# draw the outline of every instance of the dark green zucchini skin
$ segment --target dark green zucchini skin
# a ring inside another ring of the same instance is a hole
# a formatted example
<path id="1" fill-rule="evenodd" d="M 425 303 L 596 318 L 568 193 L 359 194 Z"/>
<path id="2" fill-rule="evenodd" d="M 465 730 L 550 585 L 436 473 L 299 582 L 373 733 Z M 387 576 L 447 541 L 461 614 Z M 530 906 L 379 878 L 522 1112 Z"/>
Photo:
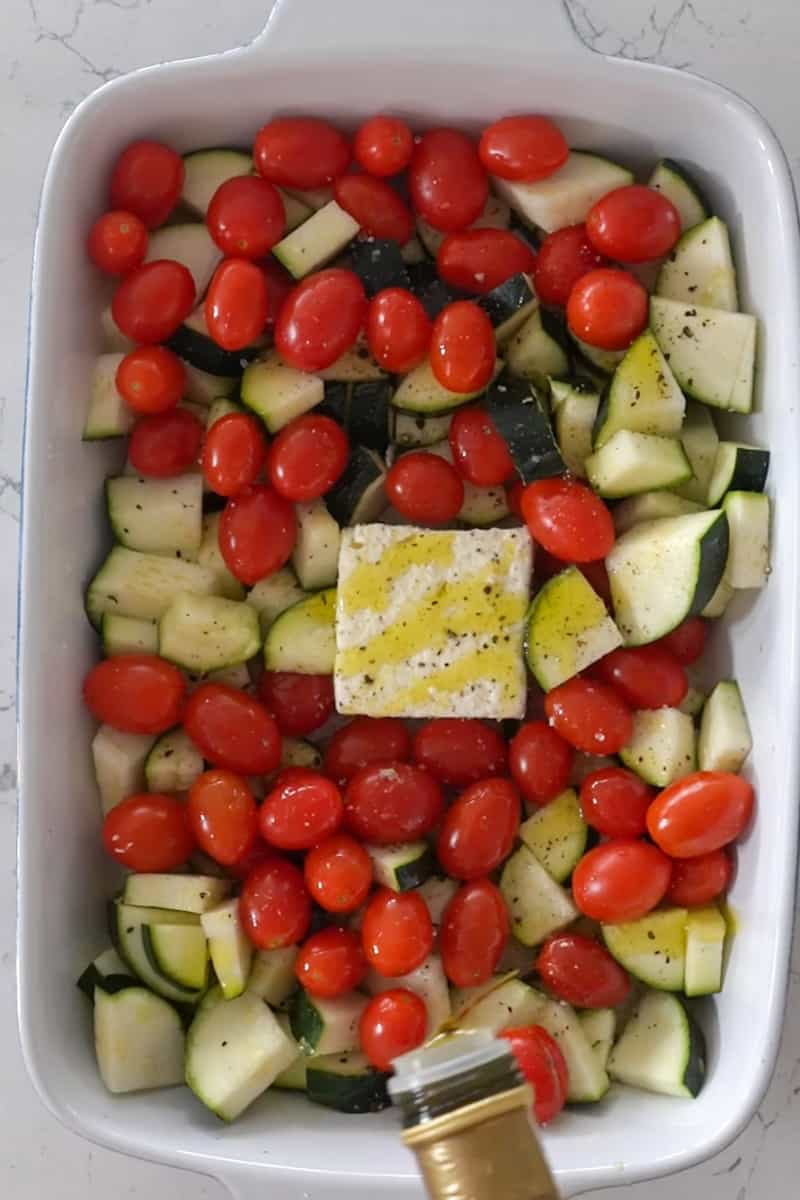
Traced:
<path id="1" fill-rule="evenodd" d="M 687 1009 L 690 1042 L 688 1058 L 683 1081 L 692 1096 L 698 1096 L 704 1084 L 706 1073 L 706 1048 L 705 1039 L 702 1029 Z"/>
<path id="2" fill-rule="evenodd" d="M 486 313 L 495 328 L 504 323 L 526 304 L 535 299 L 535 294 L 529 277 L 523 272 L 510 278 L 491 291 L 478 299 L 478 304 Z"/>
<path id="3" fill-rule="evenodd" d="M 730 472 L 724 483 L 723 495 L 729 491 L 763 492 L 767 478 L 770 460 L 770 451 L 765 449 L 738 446 Z M 714 500 L 721 500 L 720 496 Z"/>
<path id="4" fill-rule="evenodd" d="M 376 1070 L 371 1070 L 362 1074 L 351 1076 L 339 1075 L 314 1069 L 313 1058 L 309 1058 L 306 1079 L 306 1091 L 309 1100 L 343 1113 L 354 1114 L 377 1112 L 387 1107 L 390 1102 L 386 1086 L 388 1076 Z"/>
<path id="5" fill-rule="evenodd" d="M 389 421 L 391 410 L 392 383 L 386 378 L 355 383 L 352 387 L 346 424 L 346 430 L 352 441 L 384 455 L 389 442 Z"/>
<path id="6" fill-rule="evenodd" d="M 719 517 L 712 525 L 700 541 L 700 562 L 697 583 L 693 600 L 688 615 L 699 615 L 713 596 L 720 582 L 728 556 L 729 544 L 729 526 L 724 512 L 720 512 Z"/>
<path id="7" fill-rule="evenodd" d="M 175 353 L 193 366 L 210 374 L 228 378 L 237 378 L 241 376 L 245 367 L 263 352 L 263 346 L 245 348 L 234 352 L 225 350 L 203 334 L 182 324 L 165 344 Z"/>
<path id="8" fill-rule="evenodd" d="M 329 416 L 338 422 L 346 430 L 348 412 L 350 400 L 350 386 L 342 381 L 326 381 L 324 388 L 324 401 L 316 407 L 315 412 Z"/>
<path id="9" fill-rule="evenodd" d="M 325 495 L 325 502 L 329 512 L 342 527 L 353 523 L 359 503 L 369 487 L 382 477 L 383 473 L 374 456 L 363 446 L 355 446 L 342 474 L 334 485 Z"/>
<path id="10" fill-rule="evenodd" d="M 393 287 L 410 288 L 410 282 L 406 265 L 402 258 L 400 245 L 394 240 L 370 238 L 353 242 L 349 251 L 350 268 L 358 275 L 364 285 L 367 295 L 371 297 L 384 288 Z"/>
<path id="11" fill-rule="evenodd" d="M 432 848 L 428 848 L 425 854 L 411 862 L 405 864 L 396 869 L 395 875 L 399 889 L 404 892 L 420 886 L 436 871 L 437 861 Z"/>
<path id="12" fill-rule="evenodd" d="M 445 306 L 459 299 L 468 298 L 467 294 L 451 288 L 438 277 L 435 265 L 431 260 L 411 265 L 407 268 L 410 289 L 420 301 L 431 319 L 435 319 Z"/>
<path id="13" fill-rule="evenodd" d="M 485 404 L 499 433 L 505 439 L 517 470 L 523 482 L 527 484 L 537 480 L 562 475 L 566 469 L 555 438 L 545 403 L 530 381 L 522 380 L 503 372 L 487 391 Z"/>

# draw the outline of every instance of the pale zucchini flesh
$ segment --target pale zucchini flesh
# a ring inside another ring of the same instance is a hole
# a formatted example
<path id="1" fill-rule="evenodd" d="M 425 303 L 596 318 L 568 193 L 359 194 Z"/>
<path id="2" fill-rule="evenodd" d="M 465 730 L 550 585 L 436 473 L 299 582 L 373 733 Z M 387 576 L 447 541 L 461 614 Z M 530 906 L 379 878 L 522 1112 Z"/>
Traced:
<path id="1" fill-rule="evenodd" d="M 335 631 L 336 589 L 329 589 L 317 593 L 294 605 L 279 616 L 268 631 L 264 645 L 264 664 L 266 670 L 295 672 L 303 674 L 332 674 L 335 660 Z"/>
<path id="2" fill-rule="evenodd" d="M 558 883 L 563 883 L 570 875 L 585 851 L 588 837 L 588 827 L 584 820 L 576 791 L 569 787 L 533 813 L 519 828 L 519 838 L 532 851 L 551 877 Z"/>
<path id="3" fill-rule="evenodd" d="M 94 996 L 94 1035 L 96 1055 L 101 1078 L 110 1092 L 119 1094 L 178 1085 L 183 1082 L 184 1034 L 180 1018 L 176 1010 L 165 1000 L 142 987 L 130 987 L 111 995 L 97 987 Z"/>
<path id="4" fill-rule="evenodd" d="M 204 673 L 243 663 L 257 654 L 262 646 L 258 614 L 249 604 L 217 597 L 205 597 L 179 592 L 161 618 L 159 625 L 159 652 L 161 657 L 189 671 Z"/>
<path id="5" fill-rule="evenodd" d="M 598 414 L 594 440 L 595 449 L 600 449 L 620 430 L 671 437 L 679 436 L 685 412 L 685 399 L 652 333 L 648 329 L 634 342 L 614 372 L 608 391 Z"/>
<path id="6" fill-rule="evenodd" d="M 658 709 L 640 710 L 634 713 L 632 735 L 629 741 L 620 751 L 620 757 L 624 764 L 653 786 L 664 788 L 695 770 L 697 765 L 696 736 L 692 716 L 677 708 L 662 707 Z"/>
<path id="7" fill-rule="evenodd" d="M 328 510 L 323 499 L 296 505 L 297 535 L 291 562 L 300 584 L 305 591 L 316 591 L 334 586 L 338 576 L 338 563 L 341 535 L 339 526 Z"/>
<path id="8" fill-rule="evenodd" d="M 685 908 L 664 908 L 650 913 L 636 921 L 602 925 L 603 938 L 610 953 L 636 978 L 650 987 L 665 991 L 682 991 L 684 986 L 686 957 L 686 928 L 688 913 Z"/>
<path id="9" fill-rule="evenodd" d="M 552 879 L 535 855 L 526 845 L 521 845 L 507 861 L 502 872 L 500 887 L 508 908 L 512 932 L 519 941 L 528 946 L 537 945 L 550 934 L 568 925 L 579 915 L 569 893 Z"/>
<path id="10" fill-rule="evenodd" d="M 585 465 L 586 474 L 594 490 L 601 496 L 612 499 L 621 498 L 652 490 L 675 488 L 691 478 L 692 471 L 680 441 L 674 438 L 620 429 L 587 459 Z"/>
<path id="11" fill-rule="evenodd" d="M 643 1090 L 676 1097 L 693 1098 L 701 1090 L 705 1075 L 705 1047 L 702 1033 L 679 998 L 650 991 L 639 1002 L 610 1056 L 608 1073 L 617 1081 Z"/>
<path id="12" fill-rule="evenodd" d="M 698 766 L 701 771 L 721 771 L 735 773 L 740 771 L 752 749 L 752 738 L 746 712 L 738 684 L 733 680 L 719 681 L 708 697 L 702 710 L 698 740 Z"/>
<path id="13" fill-rule="evenodd" d="M 595 592 L 580 570 L 573 566 L 554 576 L 543 585 L 532 602 L 526 625 L 526 655 L 528 664 L 538 684 L 546 691 L 561 684 L 621 645 L 622 638 L 603 601 Z"/>

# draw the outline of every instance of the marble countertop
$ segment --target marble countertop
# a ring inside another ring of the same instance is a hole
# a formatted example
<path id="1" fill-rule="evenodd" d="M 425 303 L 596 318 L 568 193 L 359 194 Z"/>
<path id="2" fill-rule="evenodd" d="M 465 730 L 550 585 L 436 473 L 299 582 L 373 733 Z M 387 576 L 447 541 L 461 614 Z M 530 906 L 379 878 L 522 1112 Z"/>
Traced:
<path id="1" fill-rule="evenodd" d="M 17 1044 L 14 984 L 15 719 L 14 682 L 16 575 L 27 308 L 32 240 L 42 177 L 55 136 L 75 105 L 92 90 L 118 74 L 163 59 L 208 53 L 248 42 L 263 25 L 271 0 L 240 0 L 224 5 L 211 0 L 3 0 L 0 45 L 0 157 L 3 183 L 0 195 L 0 262 L 5 300 L 0 309 L 0 355 L 6 365 L 0 373 L 0 559 L 6 563 L 0 599 L 0 1059 L 3 1065 L 3 1124 L 0 1136 L 0 1194 L 15 1200 L 106 1200 L 107 1196 L 179 1200 L 223 1200 L 225 1189 L 213 1180 L 128 1159 L 93 1147 L 60 1127 L 43 1108 L 28 1081 Z M 795 176 L 800 180 L 800 126 L 797 121 L 797 46 L 800 39 L 800 4 L 789 0 L 565 0 L 574 26 L 581 39 L 597 51 L 694 70 L 729 86 L 751 100 L 769 120 L 786 147 Z M 623 1194 L 630 1200 L 757 1200 L 795 1197 L 800 1164 L 800 937 L 796 937 L 792 988 L 778 1066 L 771 1087 L 751 1125 L 730 1148 L 707 1164 L 666 1181 L 593 1194 L 597 1200 Z"/>

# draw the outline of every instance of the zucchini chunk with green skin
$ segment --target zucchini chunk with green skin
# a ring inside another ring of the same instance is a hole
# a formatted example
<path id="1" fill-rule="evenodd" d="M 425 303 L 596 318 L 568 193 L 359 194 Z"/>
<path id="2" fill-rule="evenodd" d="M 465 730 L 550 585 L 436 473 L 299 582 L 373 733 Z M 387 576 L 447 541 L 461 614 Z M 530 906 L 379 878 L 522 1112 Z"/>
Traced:
<path id="1" fill-rule="evenodd" d="M 253 363 L 245 368 L 241 381 L 241 400 L 243 405 L 261 419 L 270 433 L 275 434 L 291 421 L 322 403 L 325 393 L 324 383 L 319 376 L 300 371 L 283 363 L 274 353 L 261 361 Z"/>
<path id="2" fill-rule="evenodd" d="M 307 594 L 300 585 L 294 572 L 291 567 L 286 566 L 261 580 L 247 593 L 246 602 L 254 607 L 259 614 L 262 632 L 264 636 L 271 625 L 286 609 L 306 598 Z"/>
<path id="3" fill-rule="evenodd" d="M 517 978 L 519 973 L 516 969 L 493 974 L 481 984 L 459 988 L 454 986 L 451 990 L 451 1001 L 454 1021 L 459 1020 L 482 1000 L 491 993 L 509 981 Z"/>
<path id="4" fill-rule="evenodd" d="M 403 412 L 393 408 L 390 413 L 389 428 L 391 442 L 400 449 L 423 447 L 433 445 L 447 438 L 452 418 L 450 414 L 428 417 Z"/>
<path id="5" fill-rule="evenodd" d="M 616 1029 L 616 1012 L 612 1009 L 606 1008 L 580 1011 L 577 1015 L 578 1019 L 589 1042 L 599 1067 L 606 1071 Z"/>
<path id="6" fill-rule="evenodd" d="M 449 413 L 483 394 L 485 387 L 472 392 L 463 393 L 450 391 L 442 386 L 434 376 L 430 363 L 426 360 L 402 378 L 392 398 L 393 407 L 407 412 L 427 415 L 431 414 L 435 415 Z M 501 372 L 503 364 L 498 358 L 495 364 L 495 377 Z"/>
<path id="7" fill-rule="evenodd" d="M 432 874 L 436 866 L 436 857 L 431 846 L 425 840 L 410 843 L 385 846 L 369 845 L 365 847 L 372 861 L 375 882 L 387 887 L 396 892 L 403 892 L 418 887 Z"/>
<path id="8" fill-rule="evenodd" d="M 751 589 L 764 587 L 769 574 L 769 539 L 770 504 L 768 496 L 758 493 L 731 490 L 725 497 L 722 507 L 728 522 L 730 534 L 728 559 L 725 569 L 725 579 L 735 589 Z"/>
<path id="9" fill-rule="evenodd" d="M 287 1013 L 281 1012 L 275 1014 L 280 1028 L 293 1047 L 296 1051 L 296 1058 L 276 1077 L 272 1086 L 282 1090 L 306 1091 L 306 1071 L 308 1059 L 302 1052 L 301 1048 L 292 1035 L 290 1018 Z"/>
<path id="10" fill-rule="evenodd" d="M 167 346 L 191 365 L 209 374 L 236 380 L 240 377 L 247 363 L 258 356 L 263 348 L 263 341 L 235 352 L 222 349 L 209 335 L 205 319 L 204 308 L 201 303 L 167 341 Z"/>
<path id="11" fill-rule="evenodd" d="M 82 973 L 75 985 L 94 1003 L 95 988 L 99 988 L 111 994 L 128 987 L 140 987 L 139 982 L 131 973 L 127 965 L 113 948 L 108 948 L 94 959 Z"/>
<path id="12" fill-rule="evenodd" d="M 665 991 L 681 991 L 684 985 L 686 954 L 686 926 L 688 914 L 687 909 L 665 908 L 656 910 L 633 922 L 602 925 L 602 933 L 606 946 L 615 959 L 636 978 L 651 987 Z"/>
<path id="13" fill-rule="evenodd" d="M 517 978 L 511 978 L 490 989 L 474 1003 L 469 1005 L 447 1024 L 449 1028 L 465 1031 L 486 1029 L 495 1034 L 499 1033 L 502 1029 L 537 1024 L 547 1002 L 545 996 L 529 984 Z"/>
<path id="14" fill-rule="evenodd" d="M 97 356 L 92 371 L 89 405 L 82 435 L 84 442 L 127 436 L 133 427 L 135 415 L 116 388 L 116 373 L 124 353 L 107 353 Z"/>
<path id="15" fill-rule="evenodd" d="M 699 1094 L 704 1082 L 706 1053 L 703 1034 L 681 1000 L 674 996 L 650 992 L 641 999 L 612 1052 L 609 1061 L 609 1073 L 615 1081 L 647 1091 L 677 1097 L 692 1098 Z"/>
<path id="16" fill-rule="evenodd" d="M 119 1094 L 179 1085 L 183 1082 L 183 1068 L 185 1045 L 183 1028 L 177 1011 L 165 1000 L 142 987 L 129 987 L 111 994 L 98 986 L 94 996 L 94 1036 L 96 1056 L 101 1079 L 110 1093 Z"/>
<path id="17" fill-rule="evenodd" d="M 585 467 L 587 476 L 594 490 L 601 496 L 612 499 L 625 497 L 647 491 L 673 488 L 688 480 L 692 474 L 690 465 L 680 442 L 674 438 L 620 430 L 586 460 Z"/>
<path id="18" fill-rule="evenodd" d="M 336 645 L 335 637 L 336 589 L 329 589 L 315 594 L 286 610 L 270 627 L 264 645 L 264 664 L 266 670 L 293 672 L 304 674 L 333 674 Z"/>
<path id="19" fill-rule="evenodd" d="M 195 596 L 188 592 L 178 594 L 161 618 L 159 628 L 159 654 L 167 660 L 190 671 L 203 673 L 246 662 L 258 653 L 262 645 L 258 615 L 255 610 L 245 603 L 214 597 Z"/>
<path id="20" fill-rule="evenodd" d="M 209 406 L 206 421 L 206 431 L 210 430 L 215 424 L 225 416 L 242 414 L 245 410 L 238 404 L 224 396 L 220 396 L 212 401 Z"/>
<path id="21" fill-rule="evenodd" d="M 592 437 L 600 401 L 599 393 L 591 382 L 582 380 L 564 381 L 549 379 L 554 430 L 561 456 L 567 469 L 579 478 L 585 478 L 585 462 L 592 452 L 593 446 Z"/>
<path id="22" fill-rule="evenodd" d="M 214 571 L 217 579 L 216 594 L 230 600 L 244 600 L 245 590 L 241 582 L 234 577 L 227 566 L 222 555 L 219 542 L 219 529 L 221 512 L 205 513 L 202 524 L 202 537 L 196 560 L 199 564 Z"/>
<path id="23" fill-rule="evenodd" d="M 281 768 L 289 766 L 303 766 L 312 769 L 318 769 L 322 762 L 322 755 L 318 747 L 305 740 L 291 737 L 283 737 L 281 748 Z"/>
<path id="24" fill-rule="evenodd" d="M 569 372 L 569 361 L 562 347 L 543 325 L 541 308 L 537 307 L 508 342 L 504 351 L 508 368 L 511 373 L 543 385 L 548 376 L 560 376 Z"/>
<path id="25" fill-rule="evenodd" d="M 675 490 L 681 495 L 704 506 L 711 506 L 709 502 L 709 487 L 715 464 L 719 440 L 711 410 L 703 404 L 693 400 L 687 400 L 686 413 L 683 426 L 679 436 L 693 472 L 693 477 Z"/>
<path id="26" fill-rule="evenodd" d="M 642 493 L 624 500 L 615 506 L 612 514 L 617 535 L 625 533 L 636 525 L 649 521 L 690 514 L 702 511 L 704 506 L 669 491 L 654 491 Z"/>
<path id="27" fill-rule="evenodd" d="M 104 815 L 129 795 L 145 790 L 145 764 L 156 738 L 150 735 L 133 734 L 117 730 L 108 725 L 101 725 L 94 736 L 91 746 L 95 777 Z"/>
<path id="28" fill-rule="evenodd" d="M 497 177 L 491 179 L 492 187 L 528 225 L 541 229 L 548 233 L 566 226 L 583 222 L 592 206 L 611 190 L 633 183 L 634 177 L 631 171 L 601 156 L 581 151 L 572 151 L 564 165 L 547 178 L 530 183 L 504 180 Z"/>
<path id="29" fill-rule="evenodd" d="M 194 1004 L 202 993 L 203 988 L 185 987 L 163 972 L 146 935 L 147 928 L 159 922 L 173 929 L 182 928 L 200 930 L 198 914 L 163 909 L 156 907 L 140 907 L 116 900 L 109 906 L 110 932 L 116 949 L 129 968 L 142 983 L 160 996 L 175 1003 Z"/>
<path id="30" fill-rule="evenodd" d="M 565 469 L 544 402 L 530 382 L 513 378 L 505 373 L 488 388 L 486 407 L 498 432 L 505 439 L 515 466 L 524 483 L 560 475 Z"/>
<path id="31" fill-rule="evenodd" d="M 213 968 L 225 999 L 232 999 L 244 992 L 250 973 L 254 950 L 253 945 L 243 930 L 238 915 L 238 899 L 232 899 L 201 915 L 201 925 L 208 942 L 208 950 Z"/>
<path id="32" fill-rule="evenodd" d="M 713 471 L 708 490 L 708 504 L 713 507 L 718 505 L 729 491 L 763 492 L 769 468 L 770 451 L 740 443 L 728 442 L 719 442 Z"/>
<path id="33" fill-rule="evenodd" d="M 606 559 L 616 623 L 627 645 L 641 645 L 656 640 L 673 630 L 689 616 L 699 614 L 714 595 L 722 577 L 728 555 L 728 523 L 724 511 L 712 510 L 637 525 L 619 538 Z"/>
<path id="34" fill-rule="evenodd" d="M 593 378 L 598 376 L 601 384 L 605 382 L 604 377 L 612 375 L 616 368 L 625 356 L 626 350 L 611 351 L 592 346 L 582 341 L 568 331 L 571 340 L 577 349 Z"/>
<path id="35" fill-rule="evenodd" d="M 191 560 L 196 556 L 202 537 L 202 476 L 197 473 L 167 479 L 147 478 L 138 475 L 113 477 L 106 480 L 105 489 L 109 522 L 118 542 L 131 549 L 148 553 L 168 555 Z"/>
<path id="36" fill-rule="evenodd" d="M 573 1008 L 566 1003 L 548 1000 L 539 1015 L 536 1022 L 552 1036 L 561 1050 L 567 1065 L 569 1080 L 567 1098 L 570 1103 L 591 1103 L 600 1100 L 606 1093 L 610 1085 L 607 1072 L 599 1062 L 585 1029 Z"/>
<path id="37" fill-rule="evenodd" d="M 208 984 L 208 946 L 206 936 L 200 925 L 153 923 L 142 925 L 142 938 L 145 952 L 154 970 L 171 983 L 186 990 L 199 993 L 205 990 Z"/>
<path id="38" fill-rule="evenodd" d="M 477 303 L 487 314 L 494 328 L 498 346 L 504 346 L 538 308 L 538 302 L 529 276 L 523 272 L 511 277 L 488 293 L 478 298 Z"/>
<path id="39" fill-rule="evenodd" d="M 458 299 L 466 298 L 464 293 L 451 288 L 438 277 L 435 264 L 429 260 L 425 260 L 409 268 L 411 290 L 419 300 L 432 322 L 446 306 Z"/>
<path id="40" fill-rule="evenodd" d="M 334 1054 L 358 1049 L 358 1027 L 361 1016 L 368 1002 L 367 997 L 354 992 L 331 999 L 325 999 L 312 995 L 300 988 L 296 994 L 291 1008 L 291 1025 L 293 1034 L 305 1051 L 315 1054 Z"/>
<path id="41" fill-rule="evenodd" d="M 501 485 L 490 487 L 478 486 L 467 480 L 462 479 L 464 495 L 462 505 L 457 515 L 457 519 L 472 527 L 484 527 L 492 525 L 508 516 L 510 511 L 505 488 Z M 448 439 L 427 448 L 428 452 L 444 459 L 452 464 L 454 459 Z"/>
<path id="42" fill-rule="evenodd" d="M 416 970 L 403 976 L 390 978 L 382 976 L 374 970 L 370 970 L 365 977 L 362 987 L 369 995 L 375 995 L 393 988 L 401 988 L 409 990 L 419 996 L 425 1004 L 427 1013 L 426 1038 L 433 1036 L 448 1022 L 451 1016 L 451 1003 L 448 982 L 443 969 L 440 957 L 432 953 Z"/>
<path id="43" fill-rule="evenodd" d="M 708 203 L 699 186 L 686 169 L 670 158 L 663 158 L 656 166 L 648 182 L 648 186 L 660 192 L 675 205 L 679 213 L 682 232 L 690 229 L 706 219 L 710 213 Z"/>
<path id="44" fill-rule="evenodd" d="M 359 223 L 332 199 L 276 244 L 271 252 L 295 279 L 301 279 L 324 266 L 337 256 L 352 240 L 360 230 Z"/>
<path id="45" fill-rule="evenodd" d="M 392 287 L 409 288 L 410 281 L 400 245 L 394 240 L 370 237 L 354 241 L 349 250 L 349 267 L 361 279 L 367 296 L 371 298 L 383 289 Z"/>
<path id="46" fill-rule="evenodd" d="M 533 600 L 527 617 L 525 642 L 527 663 L 538 684 L 546 691 L 558 686 L 623 644 L 622 637 L 603 602 L 577 567 L 572 566 L 554 576 L 543 585 Z"/>
<path id="47" fill-rule="evenodd" d="M 467 229 L 482 229 L 486 228 L 501 229 L 508 229 L 511 215 L 508 204 L 490 190 L 486 203 L 480 215 Z M 429 255 L 435 259 L 443 241 L 447 235 L 441 231 L 436 229 L 418 215 L 416 221 L 419 237 Z"/>
<path id="48" fill-rule="evenodd" d="M 722 988 L 723 964 L 727 928 L 724 916 L 714 904 L 707 907 L 690 910 L 687 919 L 685 990 L 686 996 L 693 997 L 718 993 Z"/>
<path id="49" fill-rule="evenodd" d="M 340 419 L 352 443 L 365 447 L 381 455 L 385 454 L 389 439 L 389 421 L 392 410 L 391 404 L 393 391 L 391 381 L 384 379 L 354 383 L 349 390 L 347 409 L 344 420 Z"/>
<path id="50" fill-rule="evenodd" d="M 256 951 L 247 985 L 247 990 L 253 992 L 273 1008 L 282 1006 L 297 989 L 297 981 L 294 970 L 294 966 L 298 950 L 297 946 L 293 945 L 270 950 Z"/>
<path id="51" fill-rule="evenodd" d="M 743 413 L 751 412 L 757 333 L 757 323 L 755 317 L 654 296 L 650 302 L 650 319 L 653 332 L 682 390 L 688 395 L 713 407 Z"/>
<path id="52" fill-rule="evenodd" d="M 548 873 L 558 883 L 563 883 L 570 875 L 585 851 L 588 837 L 588 827 L 583 818 L 577 794 L 573 788 L 568 788 L 537 810 L 520 826 L 519 835 L 522 842 L 531 850 Z"/>
<path id="53" fill-rule="evenodd" d="M 317 372 L 318 377 L 326 382 L 362 383 L 386 379 L 386 373 L 371 356 L 365 342 L 360 341 L 343 353 L 332 365 Z"/>
<path id="54" fill-rule="evenodd" d="M 188 791 L 192 784 L 204 770 L 204 761 L 201 755 L 182 728 L 176 728 L 160 736 L 148 755 L 145 764 L 145 777 L 148 791 L 162 793 L 183 792 Z"/>
<path id="55" fill-rule="evenodd" d="M 647 782 L 656 787 L 666 787 L 696 769 L 696 734 L 691 716 L 677 708 L 662 707 L 658 709 L 641 710 L 634 713 L 631 740 L 618 752 L 622 762 Z"/>
<path id="56" fill-rule="evenodd" d="M 715 618 L 724 615 L 730 602 L 733 598 L 735 594 L 735 590 L 723 576 L 720 582 L 717 589 L 712 597 L 701 612 L 702 617 Z"/>
<path id="57" fill-rule="evenodd" d="M 365 1055 L 355 1050 L 350 1052 L 316 1055 L 306 1059 L 306 1094 L 312 1102 L 346 1113 L 353 1114 L 378 1112 L 390 1104 L 386 1085 L 389 1076 L 371 1066 Z"/>
<path id="58" fill-rule="evenodd" d="M 655 290 L 657 295 L 684 302 L 695 303 L 725 311 L 736 312 L 739 306 L 735 271 L 727 226 L 717 217 L 711 217 L 683 234 L 662 265 L 657 278 Z"/>
<path id="59" fill-rule="evenodd" d="M 204 221 L 180 224 L 166 225 L 149 233 L 145 263 L 160 260 L 170 260 L 178 262 L 190 272 L 195 286 L 195 296 L 198 301 L 204 296 L 216 268 L 223 258 L 223 254 L 212 238 Z"/>
<path id="60" fill-rule="evenodd" d="M 205 218 L 208 208 L 215 193 L 222 184 L 232 178 L 253 174 L 253 161 L 250 153 L 236 149 L 219 147 L 196 151 L 183 155 L 184 179 L 180 199 L 182 204 L 199 218 Z"/>
<path id="61" fill-rule="evenodd" d="M 615 371 L 606 395 L 600 406 L 594 432 L 594 448 L 601 449 L 619 430 L 673 437 L 679 436 L 685 413 L 685 399 L 652 333 L 647 329 L 632 345 Z"/>
<path id="62" fill-rule="evenodd" d="M 335 585 L 338 575 L 338 565 L 340 542 L 340 528 L 322 498 L 310 502 L 296 505 L 297 537 L 291 559 L 292 566 L 303 589 L 307 591 L 316 591 Z"/>
<path id="63" fill-rule="evenodd" d="M 114 320 L 111 305 L 109 303 L 100 314 L 100 326 L 104 351 L 108 353 L 119 353 L 123 355 L 135 348 L 136 343 L 123 334 Z"/>
<path id="64" fill-rule="evenodd" d="M 104 654 L 108 657 L 116 655 L 137 653 L 150 654 L 158 654 L 158 625 L 152 621 L 129 617 L 108 612 L 102 617 L 101 634 Z"/>
<path id="65" fill-rule="evenodd" d="M 521 845 L 507 861 L 502 872 L 500 887 L 509 911 L 512 933 L 523 945 L 536 946 L 549 935 L 571 923 L 579 915 L 570 895 L 552 879 L 535 855 L 526 845 Z"/>
<path id="66" fill-rule="evenodd" d="M 123 893 L 124 901 L 127 905 L 160 908 L 194 914 L 198 918 L 192 923 L 199 923 L 199 915 L 214 908 L 230 894 L 233 885 L 230 880 L 210 876 L 158 873 L 129 875 L 126 880 Z"/>
<path id="67" fill-rule="evenodd" d="M 176 596 L 183 592 L 190 592 L 196 595 L 214 595 L 220 592 L 220 574 L 213 568 L 160 555 L 146 554 L 115 545 L 88 587 L 85 604 L 87 615 L 92 624 L 98 627 L 104 614 L 108 612 L 150 620 L 159 620 Z"/>
<path id="68" fill-rule="evenodd" d="M 377 519 L 387 506 L 387 501 L 384 488 L 386 476 L 384 464 L 375 452 L 362 446 L 356 446 L 351 452 L 347 465 L 339 478 L 325 496 L 326 506 L 332 517 L 341 525 L 368 523 Z"/>
<path id="69" fill-rule="evenodd" d="M 690 671 L 689 676 L 689 686 L 685 697 L 679 706 L 680 711 L 689 715 L 695 720 L 699 718 L 707 698 L 706 693 L 696 683 L 692 682 L 692 676 Z"/>
<path id="70" fill-rule="evenodd" d="M 708 697 L 702 710 L 698 743 L 698 763 L 700 771 L 721 771 L 736 773 L 740 771 L 752 748 L 752 738 L 746 712 L 738 685 L 735 681 L 719 681 Z"/>
<path id="71" fill-rule="evenodd" d="M 184 361 L 183 365 L 185 374 L 184 395 L 184 403 L 188 401 L 207 409 L 209 414 L 216 401 L 234 403 L 229 399 L 238 388 L 238 379 L 233 377 L 222 377 L 201 370 Z M 234 406 L 235 410 L 239 411 L 238 406 Z"/>

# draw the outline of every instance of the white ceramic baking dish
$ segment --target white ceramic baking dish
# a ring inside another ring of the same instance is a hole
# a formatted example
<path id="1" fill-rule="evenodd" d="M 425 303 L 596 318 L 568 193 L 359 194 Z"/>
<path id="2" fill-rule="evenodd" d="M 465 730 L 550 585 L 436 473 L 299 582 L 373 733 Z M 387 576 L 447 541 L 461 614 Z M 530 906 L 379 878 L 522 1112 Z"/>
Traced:
<path id="1" fill-rule="evenodd" d="M 732 900 L 739 919 L 723 995 L 702 1013 L 710 1048 L 709 1082 L 698 1100 L 688 1103 L 619 1089 L 600 1106 L 567 1114 L 545 1138 L 565 1196 L 688 1167 L 723 1147 L 751 1118 L 772 1070 L 783 1012 L 793 906 L 798 800 L 798 487 L 800 452 L 798 341 L 800 273 L 794 197 L 784 155 L 764 120 L 736 96 L 689 74 L 593 55 L 578 43 L 558 0 L 406 0 L 398 6 L 358 0 L 283 0 L 257 43 L 241 51 L 139 71 L 95 92 L 72 116 L 56 145 L 45 183 L 36 247 L 26 436 L 20 650 L 19 1000 L 22 1041 L 29 1069 L 44 1101 L 66 1124 L 95 1141 L 126 1152 L 219 1176 L 241 1197 L 271 1195 L 286 1200 L 327 1200 L 420 1195 L 412 1159 L 400 1142 L 395 1114 L 347 1118 L 282 1093 L 264 1098 L 235 1126 L 225 1129 L 185 1091 L 112 1099 L 99 1082 L 91 1049 L 89 1012 L 74 985 L 77 970 L 104 943 L 103 903 L 114 883 L 100 848 L 98 810 L 87 751 L 92 727 L 80 704 L 80 680 L 97 653 L 96 639 L 82 615 L 82 589 L 107 540 L 100 499 L 103 476 L 118 463 L 119 450 L 80 443 L 90 362 L 99 348 L 98 316 L 102 297 L 84 254 L 85 231 L 104 203 L 109 168 L 117 152 L 132 138 L 153 135 L 181 149 L 249 141 L 264 120 L 279 111 L 309 111 L 349 125 L 365 114 L 390 109 L 416 123 L 448 122 L 474 128 L 508 111 L 548 111 L 559 121 L 574 146 L 593 147 L 636 164 L 666 153 L 689 163 L 732 230 L 745 307 L 762 320 L 757 413 L 736 431 L 772 447 L 770 489 L 776 500 L 772 579 L 762 595 L 741 596 L 714 639 L 715 666 L 735 674 L 742 684 L 756 740 L 751 769 L 759 791 L 758 820 L 742 848 Z"/>

